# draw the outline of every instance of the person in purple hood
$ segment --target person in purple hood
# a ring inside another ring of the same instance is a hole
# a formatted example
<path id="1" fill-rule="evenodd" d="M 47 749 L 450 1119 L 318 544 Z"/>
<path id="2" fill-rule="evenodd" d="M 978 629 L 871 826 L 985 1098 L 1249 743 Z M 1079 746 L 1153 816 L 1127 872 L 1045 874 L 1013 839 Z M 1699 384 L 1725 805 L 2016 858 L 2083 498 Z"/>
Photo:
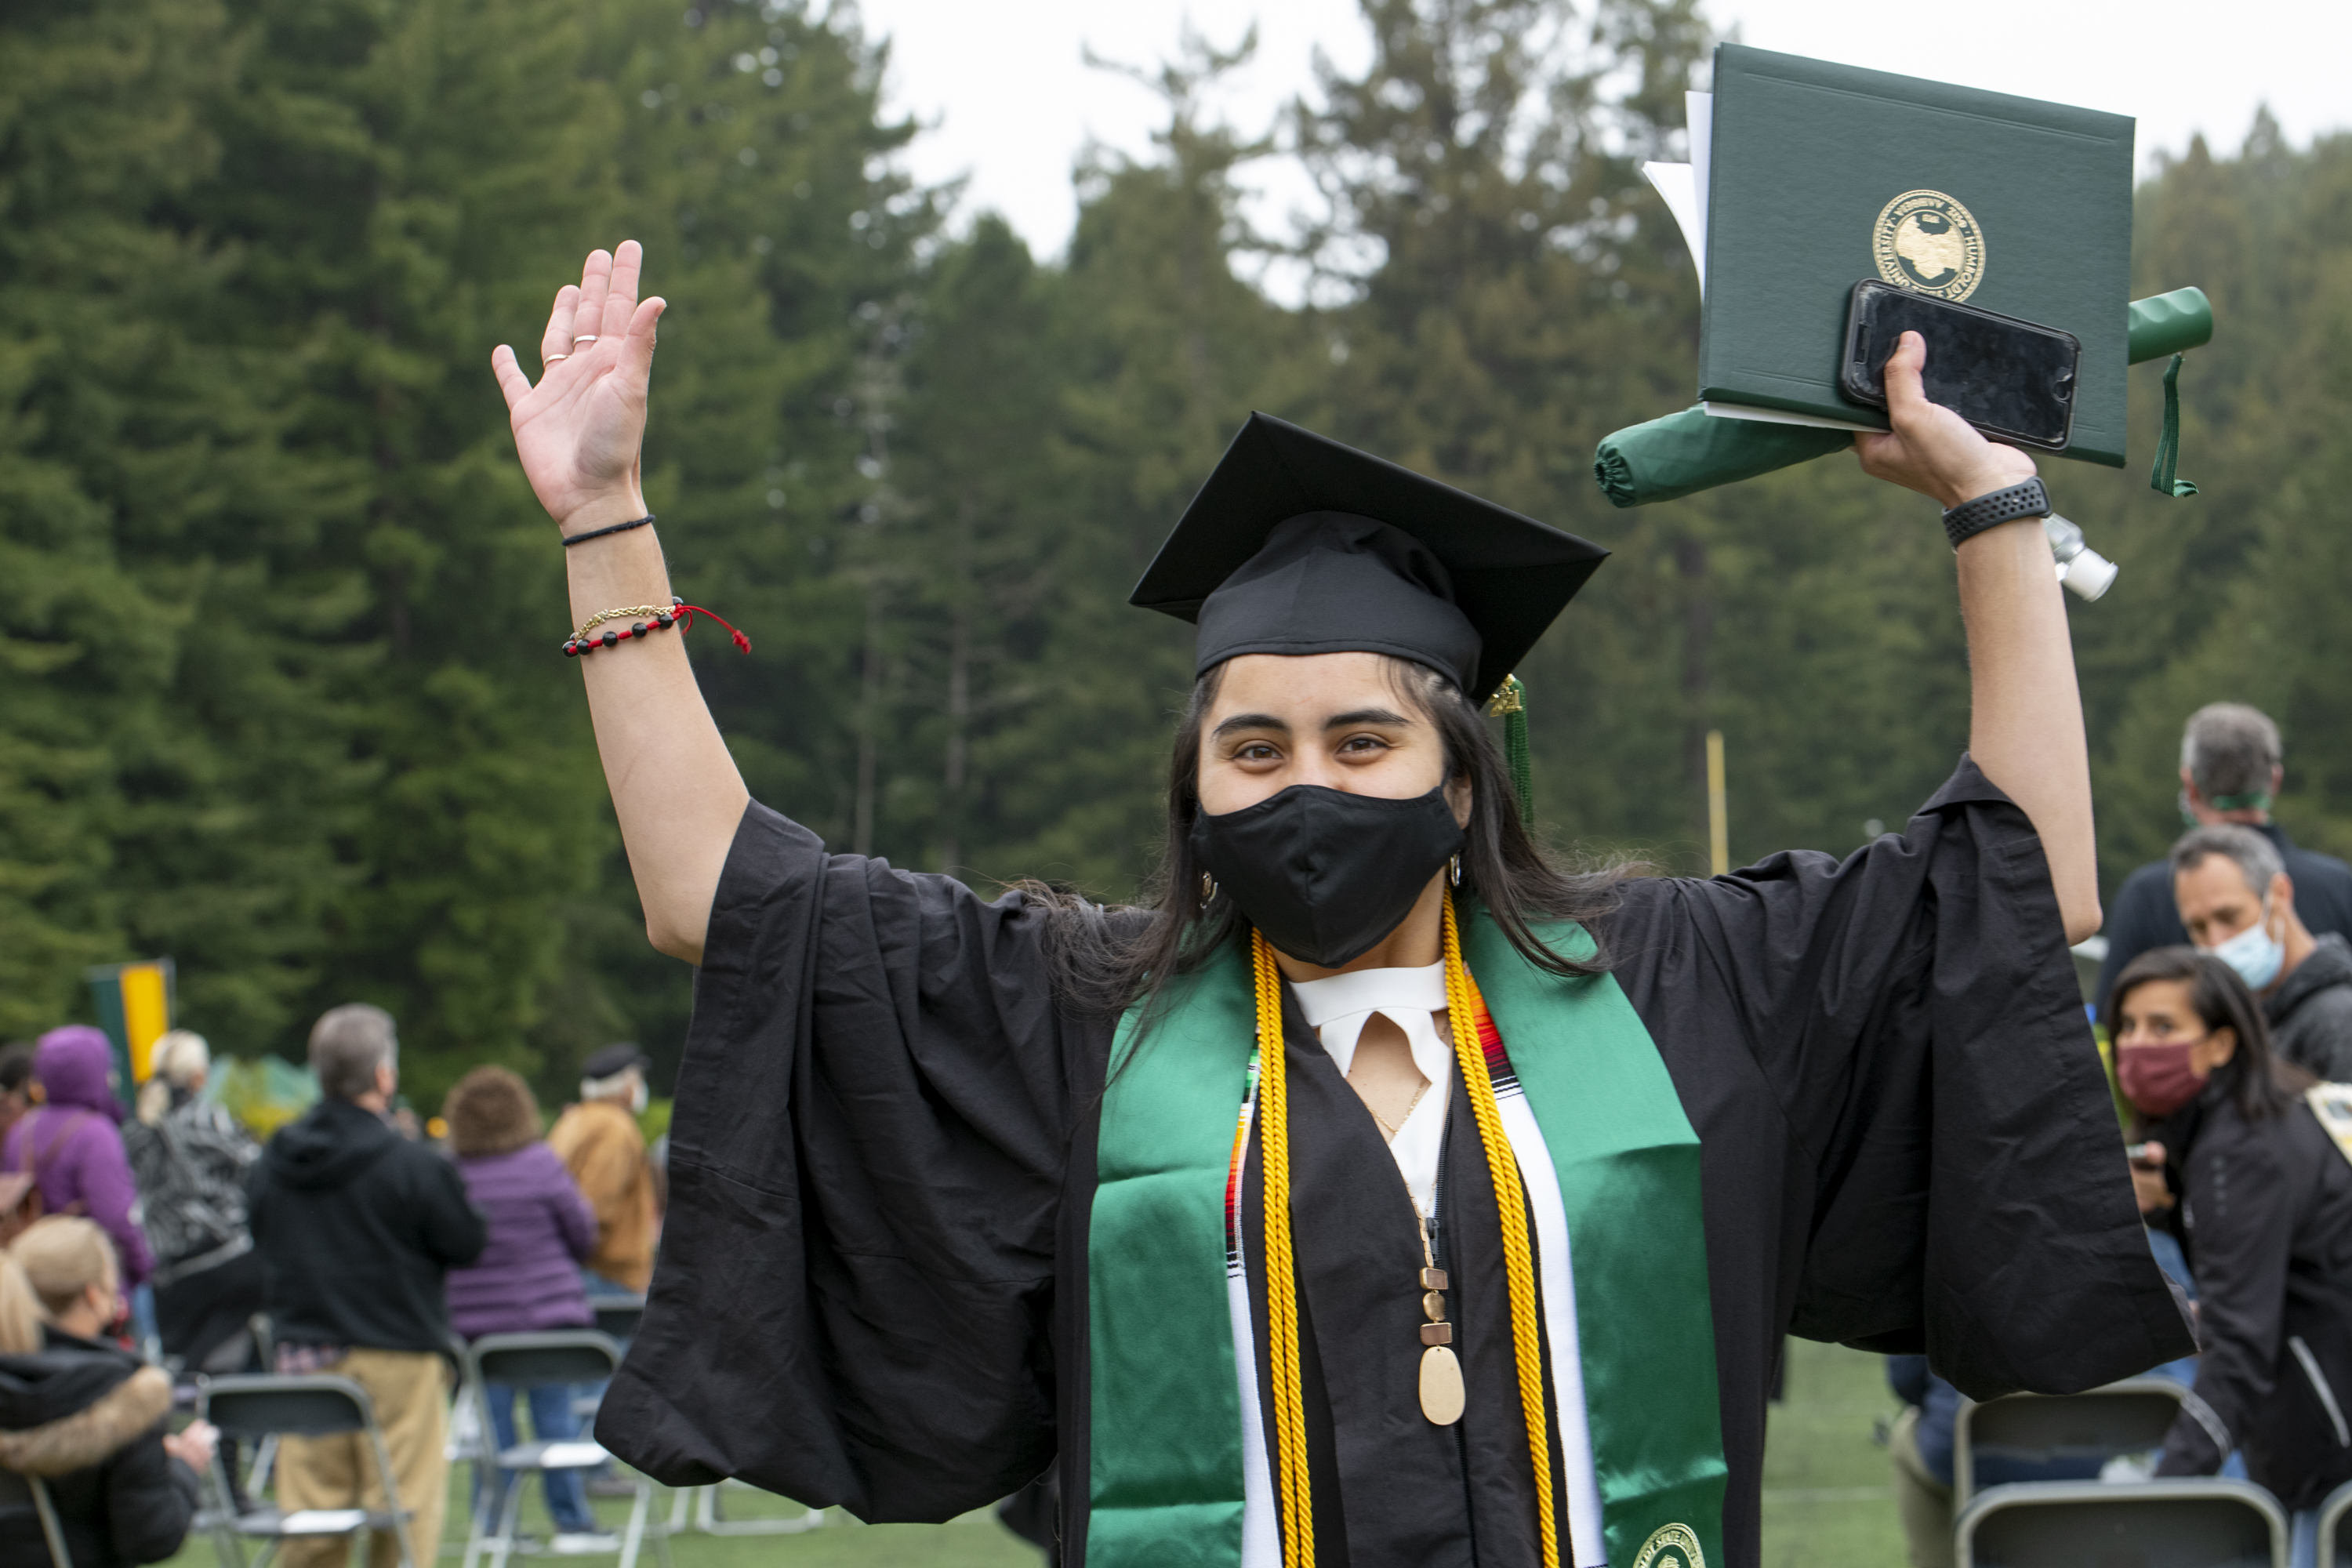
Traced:
<path id="1" fill-rule="evenodd" d="M 447 1274 L 447 1297 L 453 1331 L 469 1341 L 485 1335 L 591 1327 L 593 1321 L 579 1270 L 598 1237 L 595 1215 L 560 1159 L 543 1140 L 540 1111 L 525 1081 L 508 1068 L 487 1065 L 468 1072 L 451 1090 L 443 1107 L 451 1147 L 472 1204 L 488 1218 L 488 1243 L 475 1263 Z M 579 1471 L 557 1469 L 543 1474 L 548 1509 L 557 1529 L 556 1549 L 580 1551 L 602 1543 Z M 579 1436 L 572 1388 L 551 1385 L 528 1390 L 533 1433 L 541 1441 L 567 1440 Z M 515 1388 L 493 1384 L 485 1390 L 499 1448 L 516 1444 Z M 496 1506 L 478 1485 L 475 1503 L 478 1510 Z"/>
<path id="2" fill-rule="evenodd" d="M 154 1265 L 138 1211 L 138 1194 L 118 1128 L 126 1112 L 110 1087 L 111 1047 L 106 1035 L 93 1026 L 75 1025 L 50 1031 L 38 1040 L 32 1077 L 42 1092 L 42 1102 L 11 1127 L 0 1156 L 0 1167 L 11 1173 L 34 1173 L 46 1213 L 85 1215 L 105 1231 L 116 1247 L 125 1290 L 148 1281 Z"/>

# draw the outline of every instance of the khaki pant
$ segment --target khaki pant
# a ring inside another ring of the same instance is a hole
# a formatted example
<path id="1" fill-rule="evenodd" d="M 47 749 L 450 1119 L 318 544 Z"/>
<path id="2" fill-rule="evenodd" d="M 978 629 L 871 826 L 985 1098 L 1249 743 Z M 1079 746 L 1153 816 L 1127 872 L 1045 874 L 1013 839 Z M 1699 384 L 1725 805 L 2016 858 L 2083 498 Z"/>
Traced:
<path id="1" fill-rule="evenodd" d="M 1891 1430 L 1888 1444 L 1894 1474 L 1894 1488 L 1912 1568 L 1950 1568 L 1956 1560 L 1953 1540 L 1954 1518 L 1950 1489 L 1935 1477 L 1919 1454 L 1916 1436 L 1920 1413 L 1918 1406 L 1906 1407 Z"/>
<path id="2" fill-rule="evenodd" d="M 359 1384 L 370 1396 L 385 1439 L 401 1505 L 410 1511 L 409 1530 L 415 1568 L 430 1568 L 436 1555 L 446 1505 L 447 1362 L 435 1353 L 353 1349 L 331 1372 Z M 278 1501 L 283 1510 L 361 1507 L 381 1510 L 386 1506 L 373 1453 L 364 1432 L 314 1438 L 288 1436 L 280 1443 L 276 1468 Z M 347 1561 L 351 1536 L 286 1542 L 279 1559 L 288 1568 L 331 1568 Z M 395 1568 L 400 1557 L 398 1538 L 388 1531 L 372 1535 L 369 1568 Z"/>

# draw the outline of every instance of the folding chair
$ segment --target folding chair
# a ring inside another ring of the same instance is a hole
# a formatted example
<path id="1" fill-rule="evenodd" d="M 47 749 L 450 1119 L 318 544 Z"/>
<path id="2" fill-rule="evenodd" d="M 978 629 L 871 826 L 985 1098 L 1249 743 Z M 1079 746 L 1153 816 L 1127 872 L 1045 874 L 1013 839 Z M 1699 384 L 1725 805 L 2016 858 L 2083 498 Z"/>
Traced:
<path id="1" fill-rule="evenodd" d="M 482 1402 L 474 1396 L 470 1362 L 467 1342 L 454 1333 L 447 1337 L 448 1353 L 455 1364 L 457 1375 L 444 1448 L 445 1458 L 452 1466 L 467 1466 L 469 1473 L 468 1497 L 480 1496 L 488 1479 L 483 1467 L 493 1465 L 494 1436 L 481 1426 Z M 437 1545 L 436 1557 L 463 1552 L 464 1545 L 445 1541 Z"/>
<path id="2" fill-rule="evenodd" d="M 670 1534 L 684 1534 L 688 1529 L 719 1537 L 795 1534 L 826 1524 L 830 1510 L 821 1508 L 807 1509 L 796 1515 L 734 1520 L 724 1519 L 719 1509 L 722 1491 L 731 1489 L 749 1491 L 761 1489 L 731 1478 L 719 1483 L 680 1489 L 676 1495 L 667 1528 Z"/>
<path id="3" fill-rule="evenodd" d="M 2287 1568 L 2289 1535 L 2287 1515 L 2269 1492 L 2247 1482 L 2199 1479 L 2129 1483 L 2049 1482 L 1996 1486 L 1982 1491 L 1960 1514 L 1955 1524 L 1956 1568 L 2082 1568 L 2092 1564 L 2128 1563 L 2137 1568 Z"/>
<path id="4" fill-rule="evenodd" d="M 350 1379 L 329 1375 L 292 1376 L 253 1374 L 199 1380 L 197 1413 L 227 1436 L 261 1443 L 285 1434 L 313 1437 L 363 1432 L 387 1502 L 383 1511 L 352 1509 L 282 1511 L 273 1507 L 257 1507 L 241 1513 L 235 1508 L 224 1462 L 217 1453 L 211 1469 L 215 1487 L 214 1533 L 222 1562 L 232 1568 L 247 1568 L 243 1542 L 257 1539 L 263 1543 L 254 1568 L 259 1568 L 286 1540 L 350 1534 L 361 1529 L 393 1531 L 399 1542 L 402 1568 L 417 1568 L 407 1525 L 412 1511 L 401 1506 L 388 1448 L 367 1392 Z M 253 1491 L 259 1493 L 263 1479 L 257 1464 Z"/>
<path id="5" fill-rule="evenodd" d="M 1962 1402 L 1954 1422 L 1954 1509 L 1964 1508 L 1980 1486 L 1977 1475 L 1985 1460 L 1997 1458 L 2040 1465 L 2076 1461 L 2085 1467 L 2084 1479 L 2093 1479 L 2105 1460 L 2158 1447 L 2181 1408 L 2186 1389 L 2166 1378 L 2137 1377 L 2071 1395 L 2017 1394 L 1985 1403 Z"/>
<path id="6" fill-rule="evenodd" d="M 2338 1563 L 2352 1563 L 2352 1526 L 2347 1525 L 2347 1515 L 2352 1513 L 2352 1482 L 2347 1482 L 2332 1490 L 2317 1509 L 2315 1561 L 2319 1568 L 2337 1568 Z"/>
<path id="7" fill-rule="evenodd" d="M 495 1441 L 488 1390 L 491 1384 L 522 1388 L 608 1381 L 621 1362 L 621 1351 L 609 1336 L 591 1330 L 486 1336 L 468 1347 L 468 1378 L 475 1391 L 485 1446 Z M 610 1458 L 601 1445 L 587 1439 L 534 1440 L 499 1450 L 494 1457 L 505 1489 L 494 1534 L 485 1537 L 480 1511 L 476 1510 L 464 1558 L 465 1568 L 473 1568 L 487 1550 L 493 1568 L 505 1568 L 515 1548 L 524 1480 L 528 1476 L 595 1468 Z M 646 1532 L 654 1487 L 649 1479 L 634 1477 L 635 1497 L 619 1552 L 619 1568 L 634 1568 Z M 667 1531 L 656 1526 L 652 1532 L 657 1555 L 668 1568 Z"/>
<path id="8" fill-rule="evenodd" d="M 39 1476 L 0 1470 L 0 1508 L 31 1507 L 38 1517 L 54 1568 L 73 1568 L 71 1556 L 47 1484 Z"/>
<path id="9" fill-rule="evenodd" d="M 635 1335 L 644 1312 L 646 1299 L 643 1295 L 589 1296 L 595 1329 L 625 1346 Z M 592 1426 L 602 1399 L 603 1385 L 601 1382 L 574 1399 L 573 1411 L 584 1426 Z"/>
<path id="10" fill-rule="evenodd" d="M 636 1332 L 645 1311 L 646 1299 L 643 1295 L 612 1295 L 589 1297 L 596 1329 L 617 1342 L 630 1341 Z"/>

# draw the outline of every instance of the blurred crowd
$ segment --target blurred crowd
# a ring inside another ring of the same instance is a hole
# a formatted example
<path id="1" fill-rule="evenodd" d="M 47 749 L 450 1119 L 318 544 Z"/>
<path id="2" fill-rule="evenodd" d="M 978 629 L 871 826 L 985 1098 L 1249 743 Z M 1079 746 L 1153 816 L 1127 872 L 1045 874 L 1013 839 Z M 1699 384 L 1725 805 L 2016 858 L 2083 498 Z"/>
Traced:
<path id="1" fill-rule="evenodd" d="M 2352 1091 L 2331 1092 L 2352 1079 L 2352 867 L 2297 846 L 2271 814 L 2287 775 L 2278 727 L 2255 708 L 2219 702 L 2192 713 L 2185 726 L 2179 773 L 2183 832 L 2166 857 L 2126 879 L 2108 909 L 2090 1006 L 2118 1107 L 2118 1162 L 2126 1164 L 2156 1258 L 2190 1306 L 2200 1354 L 2156 1372 L 2188 1386 L 2177 1418 L 2153 1459 L 1992 1457 L 1972 1478 L 1978 1489 L 2008 1481 L 2236 1476 L 2267 1489 L 2291 1514 L 2297 1568 L 2313 1562 L 2319 1506 L 2352 1470 Z M 1934 1568 L 1954 1562 L 1952 1496 L 1958 1394 L 1916 1357 L 1893 1357 L 1888 1374 L 1906 1407 L 1891 1436 L 1897 1493 L 1913 1564 Z"/>
<path id="2" fill-rule="evenodd" d="M 0 1488 L 0 1568 L 52 1562 L 61 1545 L 78 1568 L 160 1561 L 175 1553 L 205 1503 L 245 1512 L 252 1458 L 203 1422 L 173 1418 L 198 1375 L 333 1373 L 364 1389 L 379 1431 L 279 1438 L 269 1471 L 278 1510 L 386 1509 L 372 1445 L 380 1435 L 413 1542 L 441 1539 L 455 1389 L 466 1344 L 485 1336 L 593 1327 L 595 1299 L 640 1300 L 650 1279 L 664 1200 L 663 1143 L 643 1136 L 649 1058 L 623 1042 L 584 1061 L 578 1098 L 548 1127 L 529 1085 L 505 1067 L 478 1067 L 454 1086 L 427 1140 L 412 1115 L 394 1114 L 400 1071 L 395 1021 L 380 1007 L 352 1004 L 320 1016 L 308 1042 L 318 1101 L 263 1144 L 205 1092 L 214 1065 L 205 1039 L 182 1030 L 157 1040 L 133 1115 L 115 1098 L 110 1041 L 96 1028 L 69 1025 L 0 1054 L 0 1474 L 43 1477 L 38 1486 Z M 490 1385 L 480 1401 L 499 1451 L 517 1444 L 520 1402 L 539 1442 L 574 1438 L 593 1389 Z M 555 1552 L 614 1551 L 590 1510 L 593 1492 L 635 1489 L 610 1475 L 567 1468 L 545 1475 Z M 288 1568 L 317 1568 L 347 1556 L 352 1535 L 286 1541 Z M 379 1568 L 400 1562 L 398 1535 L 373 1531 L 368 1552 Z M 491 1482 L 477 1481 L 475 1508 L 496 1509 Z"/>

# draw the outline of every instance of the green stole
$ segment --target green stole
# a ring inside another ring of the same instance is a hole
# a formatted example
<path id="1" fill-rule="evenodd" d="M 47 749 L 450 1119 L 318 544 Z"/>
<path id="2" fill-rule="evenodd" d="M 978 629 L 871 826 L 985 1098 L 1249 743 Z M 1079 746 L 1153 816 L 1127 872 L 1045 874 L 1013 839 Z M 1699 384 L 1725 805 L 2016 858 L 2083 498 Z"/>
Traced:
<path id="1" fill-rule="evenodd" d="M 1707 1556 L 1719 1563 L 1724 1462 L 1701 1205 L 1698 1143 L 1649 1033 L 1612 976 L 1564 980 L 1528 963 L 1478 904 L 1465 902 L 1465 954 L 1549 1150 L 1569 1220 L 1578 1332 L 1609 1562 L 1645 1568 L 1699 1568 Z M 1103 1104 L 1088 1247 L 1091 1426 L 1087 1568 L 1235 1568 L 1242 1552 L 1243 1433 L 1226 1277 L 1225 1184 L 1256 1026 L 1247 959 L 1234 949 L 1176 984 L 1139 1048 L 1137 1011 L 1121 1021 Z M 1559 952 L 1590 952 L 1591 938 L 1573 924 L 1538 929 Z"/>

